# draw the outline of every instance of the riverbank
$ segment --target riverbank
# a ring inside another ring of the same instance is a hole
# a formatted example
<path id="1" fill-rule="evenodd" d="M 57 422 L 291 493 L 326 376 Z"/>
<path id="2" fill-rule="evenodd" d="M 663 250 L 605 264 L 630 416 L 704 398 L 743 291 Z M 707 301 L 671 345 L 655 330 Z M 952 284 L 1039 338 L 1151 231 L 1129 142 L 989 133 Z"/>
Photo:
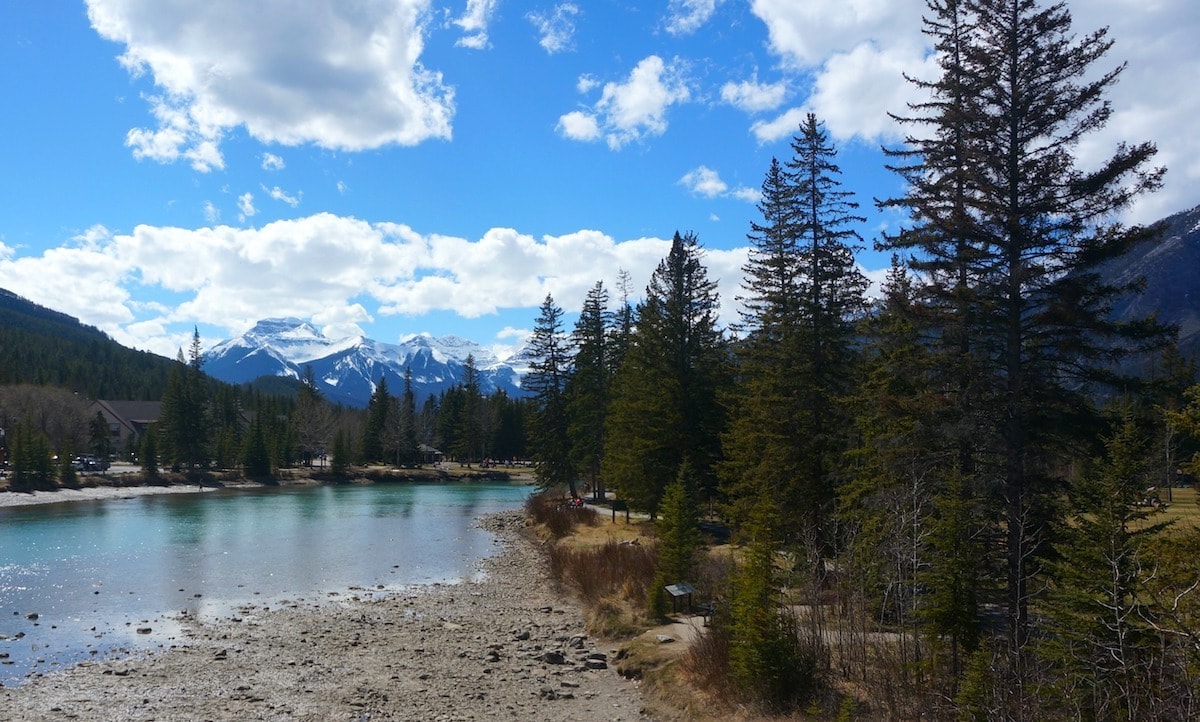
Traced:
<path id="1" fill-rule="evenodd" d="M 169 648 L 147 655 L 84 665 L 31 679 L 21 687 L 0 690 L 0 718 L 38 720 L 430 720 L 509 719 L 534 720 L 645 720 L 639 686 L 614 672 L 616 648 L 586 636 L 581 608 L 549 587 L 538 543 L 520 533 L 525 524 L 521 512 L 488 516 L 482 523 L 496 535 L 500 551 L 482 564 L 488 575 L 481 581 L 424 588 L 408 594 L 378 596 L 367 589 L 317 602 L 292 601 L 277 609 L 245 607 L 236 616 L 209 624 L 181 618 L 186 633 Z"/>
<path id="2" fill-rule="evenodd" d="M 128 498 L 145 495 L 211 492 L 217 488 L 261 488 L 263 484 L 241 477 L 211 474 L 205 476 L 206 484 L 189 483 L 185 474 L 164 474 L 152 483 L 145 482 L 136 466 L 115 464 L 109 473 L 82 476 L 79 487 L 63 487 L 49 491 L 12 492 L 7 489 L 6 479 L 0 479 L 0 508 L 41 504 Z M 376 483 L 407 482 L 426 483 L 480 481 L 499 481 L 523 484 L 533 484 L 532 471 L 523 468 L 494 470 L 484 470 L 447 462 L 439 465 L 402 470 L 385 467 L 356 467 L 355 474 L 344 483 Z M 327 483 L 319 470 L 287 469 L 271 481 L 272 485 L 291 486 Z"/>

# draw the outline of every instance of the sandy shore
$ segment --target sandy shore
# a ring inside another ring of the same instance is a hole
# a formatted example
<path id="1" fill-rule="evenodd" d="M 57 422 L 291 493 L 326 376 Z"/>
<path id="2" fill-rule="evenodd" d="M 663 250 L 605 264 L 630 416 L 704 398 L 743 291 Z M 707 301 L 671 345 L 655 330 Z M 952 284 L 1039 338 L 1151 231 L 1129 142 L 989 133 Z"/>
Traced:
<path id="1" fill-rule="evenodd" d="M 106 486 L 86 487 L 77 489 L 65 488 L 52 491 L 12 492 L 0 492 L 0 508 L 52 503 L 127 498 L 146 495 L 211 492 L 213 488 L 201 488 L 195 485 L 147 486 L 120 487 Z"/>
<path id="2" fill-rule="evenodd" d="M 204 624 L 184 619 L 187 635 L 171 649 L 143 656 L 85 665 L 35 678 L 20 687 L 0 689 L 0 719 L 43 720 L 485 720 L 645 720 L 638 685 L 615 674 L 614 648 L 586 636 L 580 607 L 549 587 L 537 543 L 519 534 L 524 519 L 516 512 L 487 517 L 482 523 L 497 535 L 500 553 L 484 562 L 485 580 L 372 599 L 370 591 L 351 602 L 297 603 L 268 611 L 247 608 L 231 618 Z"/>

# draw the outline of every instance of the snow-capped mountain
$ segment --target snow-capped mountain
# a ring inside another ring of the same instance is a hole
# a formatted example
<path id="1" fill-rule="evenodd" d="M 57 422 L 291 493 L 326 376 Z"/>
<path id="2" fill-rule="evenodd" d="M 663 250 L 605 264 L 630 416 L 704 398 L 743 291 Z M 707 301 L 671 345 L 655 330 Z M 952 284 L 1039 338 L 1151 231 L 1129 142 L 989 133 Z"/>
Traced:
<path id="1" fill-rule="evenodd" d="M 435 338 L 428 335 L 412 335 L 397 344 L 384 343 L 359 336 L 331 340 L 308 322 L 293 318 L 264 319 L 240 337 L 221 342 L 203 354 L 203 370 L 211 376 L 230 383 L 243 383 L 265 376 L 303 377 L 305 366 L 311 366 L 319 388 L 327 400 L 364 407 L 381 377 L 386 379 L 390 394 L 397 396 L 403 392 L 405 369 L 411 369 L 414 392 L 418 402 L 463 382 L 466 358 L 473 355 L 482 393 L 487 395 L 498 389 L 514 396 L 522 396 L 521 381 L 528 367 L 521 352 L 509 359 L 499 359 L 493 351 L 474 342 L 453 336 Z"/>

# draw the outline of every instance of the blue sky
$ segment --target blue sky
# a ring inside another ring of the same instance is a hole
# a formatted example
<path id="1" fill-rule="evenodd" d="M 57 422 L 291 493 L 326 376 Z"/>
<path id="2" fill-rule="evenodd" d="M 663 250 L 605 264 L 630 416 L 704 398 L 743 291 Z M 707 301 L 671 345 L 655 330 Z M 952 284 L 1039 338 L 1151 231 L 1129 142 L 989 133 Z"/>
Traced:
<path id="1" fill-rule="evenodd" d="M 333 337 L 359 333 L 392 343 L 409 334 L 460 335 L 488 345 L 515 346 L 527 333 L 547 292 L 570 314 L 597 280 L 615 294 L 618 272 L 626 270 L 638 295 L 676 230 L 698 233 L 711 277 L 719 280 L 725 320 L 733 320 L 756 194 L 772 156 L 785 158 L 804 112 L 816 112 L 837 144 L 845 189 L 854 192 L 867 216 L 860 265 L 875 278 L 888 263 L 869 244 L 904 219 L 875 213 L 871 200 L 898 194 L 898 180 L 884 171 L 880 146 L 899 142 L 888 116 L 916 97 L 900 75 L 934 76 L 921 31 L 922 0 L 664 0 L 660 1 L 424 0 L 4 0 L 0 7 L 4 110 L 0 111 L 0 286 L 83 320 L 126 344 L 173 356 L 198 326 L 206 345 L 242 332 L 263 317 L 294 316 L 312 321 Z M 1115 112 L 1109 127 L 1079 147 L 1081 162 L 1097 161 L 1121 142 L 1156 141 L 1167 187 L 1129 210 L 1126 221 L 1151 221 L 1200 203 L 1200 94 L 1193 89 L 1200 74 L 1200 7 L 1192 0 L 1090 0 L 1071 3 L 1078 33 L 1108 27 L 1117 44 L 1100 69 L 1130 63 L 1110 96 Z"/>

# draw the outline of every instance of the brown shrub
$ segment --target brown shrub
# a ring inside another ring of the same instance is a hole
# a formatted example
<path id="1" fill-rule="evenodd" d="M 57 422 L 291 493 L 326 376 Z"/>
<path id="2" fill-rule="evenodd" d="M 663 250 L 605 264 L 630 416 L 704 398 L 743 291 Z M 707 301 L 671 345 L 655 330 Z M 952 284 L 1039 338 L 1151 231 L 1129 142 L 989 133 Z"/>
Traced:
<path id="1" fill-rule="evenodd" d="M 524 505 L 525 512 L 535 523 L 544 527 L 552 539 L 560 539 L 568 535 L 578 525 L 597 526 L 599 517 L 595 509 L 588 507 L 572 507 L 567 497 L 557 494 L 542 493 L 529 496 Z"/>

